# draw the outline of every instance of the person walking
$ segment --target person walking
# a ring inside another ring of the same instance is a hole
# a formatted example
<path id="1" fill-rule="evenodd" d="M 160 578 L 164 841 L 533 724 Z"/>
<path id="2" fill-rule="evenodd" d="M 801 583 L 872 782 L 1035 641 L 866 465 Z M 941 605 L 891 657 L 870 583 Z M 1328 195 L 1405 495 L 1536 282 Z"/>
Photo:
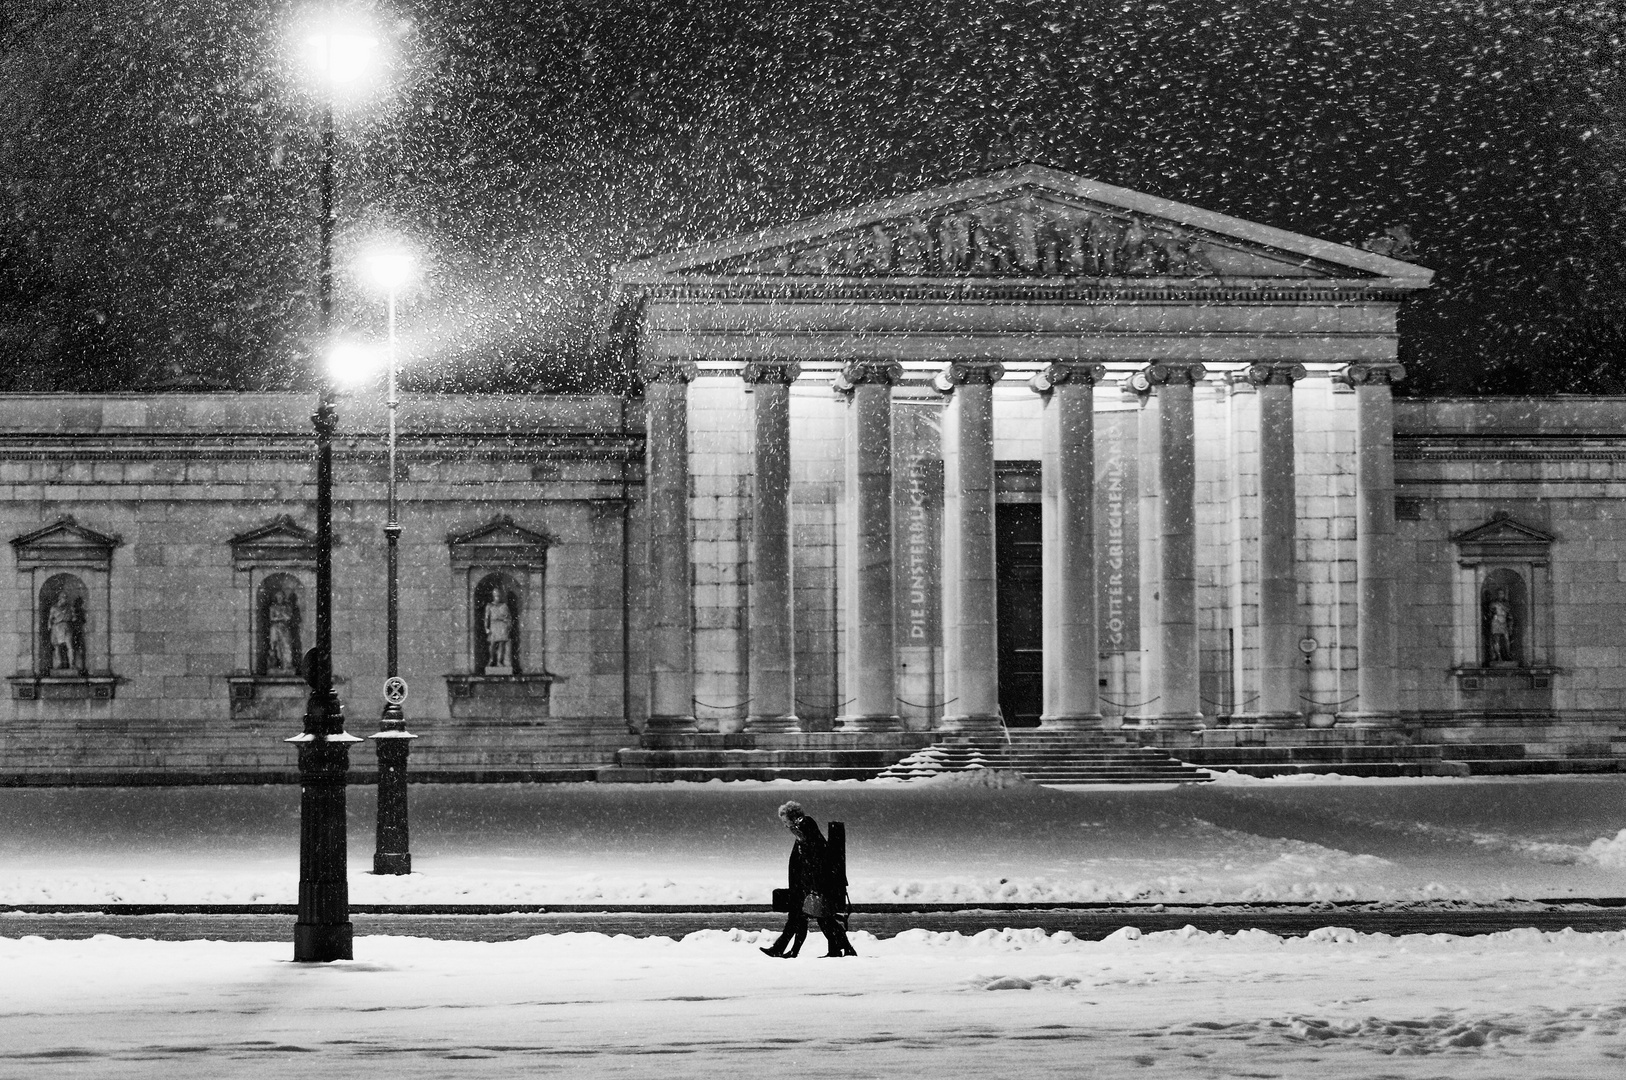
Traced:
<path id="1" fill-rule="evenodd" d="M 773 945 L 760 950 L 768 956 L 786 958 L 797 957 L 808 932 L 808 917 L 813 916 L 827 941 L 827 959 L 858 955 L 847 936 L 842 917 L 845 905 L 846 883 L 829 861 L 826 842 L 815 820 L 805 814 L 798 803 L 791 801 L 780 806 L 778 813 L 781 823 L 797 837 L 789 859 L 789 911 L 784 929 Z"/>

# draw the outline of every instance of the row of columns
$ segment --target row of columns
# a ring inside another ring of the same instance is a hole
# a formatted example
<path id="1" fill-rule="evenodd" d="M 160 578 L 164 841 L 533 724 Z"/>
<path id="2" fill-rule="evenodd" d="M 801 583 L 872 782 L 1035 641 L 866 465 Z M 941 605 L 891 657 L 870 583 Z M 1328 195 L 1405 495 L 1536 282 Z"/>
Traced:
<path id="1" fill-rule="evenodd" d="M 1131 717 L 1145 727 L 1189 730 L 1201 723 L 1198 641 L 1194 389 L 1207 373 L 1201 364 L 1156 363 L 1130 380 L 1141 396 L 1142 698 Z M 1106 373 L 1098 362 L 1065 361 L 1048 364 L 1029 384 L 1043 396 L 1043 726 L 1070 729 L 1099 727 L 1094 508 L 1094 386 Z M 993 391 L 1004 371 L 995 361 L 953 361 L 936 380 L 950 399 L 943 423 L 944 486 L 943 605 L 946 696 L 941 730 L 988 731 L 1001 726 L 998 700 Z M 838 731 L 899 730 L 894 665 L 892 390 L 903 374 L 896 361 L 868 358 L 845 365 L 836 387 L 847 395 L 846 702 L 837 723 Z M 687 385 L 696 372 L 690 361 L 646 365 L 650 599 L 650 721 L 651 732 L 694 731 L 691 574 L 689 559 Z M 751 551 L 748 731 L 796 732 L 791 575 L 789 388 L 801 372 L 796 361 L 765 360 L 746 363 L 741 375 L 754 389 L 755 482 Z M 1233 718 L 1233 725 L 1299 726 L 1297 575 L 1292 387 L 1306 372 L 1296 363 L 1253 364 L 1231 378 L 1253 384 L 1259 409 L 1259 686 L 1255 708 Z M 1339 375 L 1357 394 L 1358 707 L 1340 720 L 1365 727 L 1398 723 L 1394 635 L 1392 381 L 1404 375 L 1398 364 L 1352 364 Z"/>

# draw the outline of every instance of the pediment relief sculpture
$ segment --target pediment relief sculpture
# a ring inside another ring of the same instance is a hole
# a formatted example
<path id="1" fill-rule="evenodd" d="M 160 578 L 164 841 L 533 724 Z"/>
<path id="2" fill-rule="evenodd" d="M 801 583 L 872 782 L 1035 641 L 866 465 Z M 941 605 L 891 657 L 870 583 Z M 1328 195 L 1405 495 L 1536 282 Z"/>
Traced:
<path id="1" fill-rule="evenodd" d="M 1242 247 L 1176 223 L 1131 211 L 1029 193 L 1009 198 L 937 208 L 772 249 L 738 255 L 691 269 L 688 273 L 858 277 L 891 276 L 953 277 L 1204 278 L 1304 278 L 1349 276 L 1348 268 L 1332 269 L 1302 255 Z"/>

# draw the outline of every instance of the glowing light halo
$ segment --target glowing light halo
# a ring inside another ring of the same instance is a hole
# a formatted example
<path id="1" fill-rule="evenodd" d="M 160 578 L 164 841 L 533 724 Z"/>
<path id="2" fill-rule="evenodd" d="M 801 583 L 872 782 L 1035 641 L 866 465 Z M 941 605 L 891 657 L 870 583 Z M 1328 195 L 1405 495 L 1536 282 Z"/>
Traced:
<path id="1" fill-rule="evenodd" d="M 331 343 L 326 354 L 327 372 L 334 383 L 344 386 L 360 386 L 384 370 L 388 359 L 385 347 L 379 344 L 340 338 Z"/>
<path id="2" fill-rule="evenodd" d="M 352 105 L 378 96 L 387 86 L 392 65 L 384 37 L 365 12 L 317 8 L 305 14 L 292 28 L 290 45 L 298 68 L 313 88 L 337 105 Z"/>
<path id="3" fill-rule="evenodd" d="M 396 238 L 374 239 L 361 248 L 354 261 L 354 269 L 359 280 L 371 290 L 390 296 L 400 295 L 418 281 L 421 275 L 421 259 L 410 245 Z"/>

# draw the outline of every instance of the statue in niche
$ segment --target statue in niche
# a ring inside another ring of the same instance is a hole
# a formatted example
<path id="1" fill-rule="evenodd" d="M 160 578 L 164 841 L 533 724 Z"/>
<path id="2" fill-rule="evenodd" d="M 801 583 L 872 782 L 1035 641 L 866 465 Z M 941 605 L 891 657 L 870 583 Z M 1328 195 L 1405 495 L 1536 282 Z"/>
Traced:
<path id="1" fill-rule="evenodd" d="M 267 607 L 266 673 L 272 675 L 288 675 L 297 673 L 298 653 L 296 638 L 299 614 L 297 597 L 291 590 L 277 589 L 271 595 Z"/>
<path id="2" fill-rule="evenodd" d="M 513 674 L 512 646 L 513 628 L 513 611 L 508 599 L 506 591 L 499 582 L 483 610 L 483 622 L 486 644 L 486 674 Z"/>
<path id="3" fill-rule="evenodd" d="M 1507 589 L 1501 589 L 1485 603 L 1486 649 L 1487 665 L 1515 664 L 1514 645 L 1516 628 L 1514 612 Z"/>
<path id="4" fill-rule="evenodd" d="M 82 637 L 84 618 L 83 604 L 64 587 L 58 594 L 48 613 L 48 628 L 50 651 L 50 667 L 53 673 L 83 674 L 85 670 Z"/>

